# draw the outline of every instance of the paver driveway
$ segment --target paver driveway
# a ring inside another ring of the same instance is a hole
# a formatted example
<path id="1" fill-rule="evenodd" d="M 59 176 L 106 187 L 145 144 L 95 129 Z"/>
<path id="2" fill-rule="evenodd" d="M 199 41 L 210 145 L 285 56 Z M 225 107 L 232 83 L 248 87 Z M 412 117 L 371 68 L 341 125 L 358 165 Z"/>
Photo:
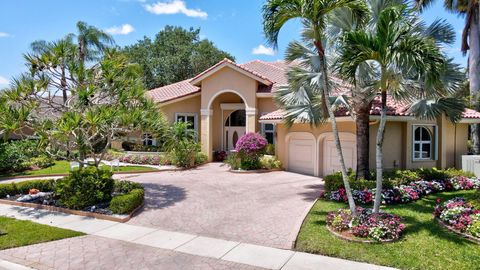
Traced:
<path id="1" fill-rule="evenodd" d="M 143 183 L 146 191 L 146 202 L 143 211 L 128 223 L 189 233 L 280 248 L 291 248 L 301 223 L 304 217 L 321 190 L 323 182 L 318 178 L 283 171 L 257 174 L 235 174 L 227 171 L 227 167 L 219 163 L 210 163 L 193 170 L 177 172 L 166 172 L 134 175 L 120 177 Z"/>

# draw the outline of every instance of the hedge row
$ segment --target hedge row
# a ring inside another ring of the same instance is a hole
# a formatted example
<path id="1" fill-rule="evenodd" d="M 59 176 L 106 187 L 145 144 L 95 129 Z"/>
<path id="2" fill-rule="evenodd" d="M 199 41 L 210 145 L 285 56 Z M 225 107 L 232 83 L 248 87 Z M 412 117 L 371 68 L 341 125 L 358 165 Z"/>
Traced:
<path id="1" fill-rule="evenodd" d="M 115 214 L 127 214 L 131 212 L 144 203 L 144 189 L 132 189 L 128 194 L 120 195 L 113 197 L 110 203 L 110 210 Z"/>
<path id="2" fill-rule="evenodd" d="M 30 189 L 37 189 L 44 192 L 53 192 L 55 189 L 55 180 L 36 180 L 26 181 L 15 183 L 0 184 L 0 198 L 4 198 L 8 195 L 12 196 L 19 194 L 27 194 Z"/>

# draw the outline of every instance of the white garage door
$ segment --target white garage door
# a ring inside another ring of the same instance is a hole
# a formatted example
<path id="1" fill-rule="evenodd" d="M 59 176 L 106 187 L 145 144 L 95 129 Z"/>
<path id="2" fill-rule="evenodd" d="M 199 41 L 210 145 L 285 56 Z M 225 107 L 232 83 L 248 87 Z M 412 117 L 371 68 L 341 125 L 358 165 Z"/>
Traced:
<path id="1" fill-rule="evenodd" d="M 334 140 L 324 140 L 324 153 L 323 157 L 324 163 L 324 170 L 323 174 L 324 176 L 341 170 L 341 165 L 340 165 L 338 153 L 335 144 Z M 347 169 L 352 168 L 355 172 L 356 168 L 356 146 L 355 141 L 347 140 L 341 137 L 341 145 L 345 163 Z"/>
<path id="2" fill-rule="evenodd" d="M 314 141 L 313 135 L 307 133 L 305 134 L 296 134 L 291 136 L 289 140 L 288 147 L 288 170 L 294 172 L 302 173 L 303 174 L 314 175 L 316 148 L 315 139 Z"/>

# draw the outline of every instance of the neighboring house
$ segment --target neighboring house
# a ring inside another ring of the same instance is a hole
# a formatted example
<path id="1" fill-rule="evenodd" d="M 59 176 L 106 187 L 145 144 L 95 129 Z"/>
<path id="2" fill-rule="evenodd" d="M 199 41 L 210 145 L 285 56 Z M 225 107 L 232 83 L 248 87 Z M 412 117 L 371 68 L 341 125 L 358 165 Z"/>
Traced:
<path id="1" fill-rule="evenodd" d="M 273 94 L 280 86 L 288 84 L 285 74 L 288 67 L 283 61 L 265 62 L 257 60 L 242 64 L 237 64 L 229 60 L 225 59 L 191 79 L 148 91 L 148 95 L 157 103 L 171 122 L 186 121 L 192 123 L 191 127 L 198 132 L 203 151 L 212 159 L 214 151 L 221 150 L 229 151 L 233 149 L 238 138 L 247 132 L 261 132 L 269 142 L 275 144 L 276 154 L 287 170 L 311 175 L 322 176 L 340 169 L 330 124 L 315 127 L 299 123 L 287 128 L 282 121 L 284 113 L 274 103 Z M 401 168 L 406 169 L 422 167 L 461 167 L 461 155 L 467 154 L 468 124 L 480 122 L 480 113 L 468 109 L 459 123 L 453 124 L 443 117 L 433 121 L 416 120 L 413 116 L 407 113 L 406 107 L 391 101 L 388 105 L 388 119 L 384 145 L 384 159 L 385 169 Z M 339 131 L 346 163 L 348 167 L 355 169 L 356 161 L 355 122 L 344 110 L 337 113 Z M 379 112 L 378 102 L 374 103 L 371 110 L 370 141 L 370 165 L 373 170 L 375 163 L 375 137 L 378 126 Z M 143 134 L 144 143 L 154 143 L 153 139 L 147 134 Z"/>

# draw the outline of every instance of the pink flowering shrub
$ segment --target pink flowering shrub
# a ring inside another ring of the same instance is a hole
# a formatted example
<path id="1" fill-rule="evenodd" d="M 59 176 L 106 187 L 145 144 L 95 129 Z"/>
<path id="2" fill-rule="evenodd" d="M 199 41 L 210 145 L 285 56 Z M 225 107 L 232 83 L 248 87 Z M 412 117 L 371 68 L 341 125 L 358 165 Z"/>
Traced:
<path id="1" fill-rule="evenodd" d="M 465 201 L 465 199 L 461 197 L 457 197 L 442 203 L 438 198 L 437 200 L 437 204 L 434 210 L 434 216 L 438 218 L 446 224 L 459 231 L 465 233 L 472 235 L 473 237 L 480 238 L 480 209 L 475 209 L 475 207 L 471 204 Z"/>
<path id="2" fill-rule="evenodd" d="M 261 135 L 257 133 L 250 132 L 244 135 L 237 141 L 235 149 L 236 153 L 229 160 L 235 160 L 238 165 L 234 166 L 244 170 L 253 170 L 258 169 L 262 166 L 259 161 L 260 156 L 265 153 L 265 148 L 268 143 L 266 139 Z"/>
<path id="3" fill-rule="evenodd" d="M 124 155 L 119 158 L 119 161 L 125 163 L 137 164 L 148 165 L 168 165 L 171 163 L 165 158 L 160 157 L 162 156 L 156 155 Z"/>
<path id="4" fill-rule="evenodd" d="M 332 229 L 339 232 L 350 231 L 355 236 L 361 238 L 368 238 L 377 241 L 394 240 L 399 238 L 405 227 L 398 216 L 386 213 L 372 213 L 372 209 L 357 207 L 358 217 L 353 217 L 349 209 L 340 209 L 336 211 L 330 212 L 327 215 L 326 221 L 328 226 Z"/>

